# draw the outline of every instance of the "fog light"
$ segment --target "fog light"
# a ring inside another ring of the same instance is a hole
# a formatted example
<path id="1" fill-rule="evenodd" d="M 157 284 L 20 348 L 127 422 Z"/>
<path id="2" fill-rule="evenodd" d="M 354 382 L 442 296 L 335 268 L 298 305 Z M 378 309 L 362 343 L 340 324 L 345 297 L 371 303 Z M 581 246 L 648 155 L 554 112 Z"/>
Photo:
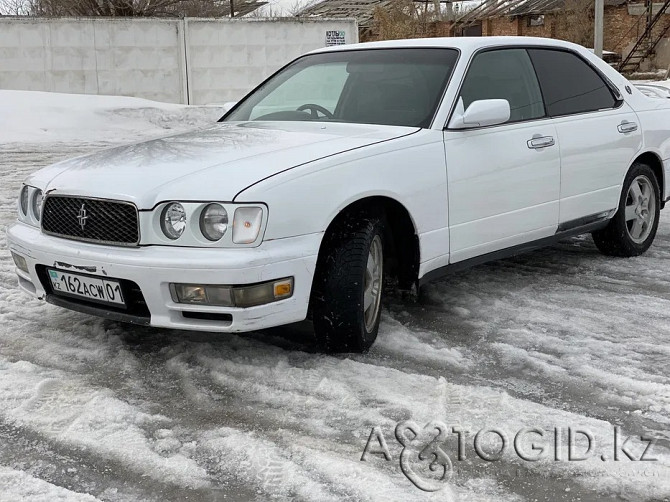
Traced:
<path id="1" fill-rule="evenodd" d="M 29 270 L 27 262 L 25 258 L 24 257 L 13 252 L 11 252 L 12 257 L 15 264 L 17 268 L 26 273 L 29 273 Z"/>
<path id="2" fill-rule="evenodd" d="M 206 286 L 206 292 L 209 305 L 226 306 L 233 306 L 233 305 L 230 287 L 226 286 Z"/>
<path id="3" fill-rule="evenodd" d="M 274 301 L 274 296 L 271 282 L 257 285 L 235 288 L 233 294 L 236 306 L 241 307 L 251 307 L 260 305 Z"/>
<path id="4" fill-rule="evenodd" d="M 181 284 L 175 284 L 174 287 L 178 303 L 201 304 L 206 304 L 207 300 L 205 288 L 204 286 Z"/>
<path id="5" fill-rule="evenodd" d="M 234 306 L 232 300 L 229 286 L 203 285 L 175 284 L 170 284 L 172 298 L 175 303 L 221 306 Z"/>

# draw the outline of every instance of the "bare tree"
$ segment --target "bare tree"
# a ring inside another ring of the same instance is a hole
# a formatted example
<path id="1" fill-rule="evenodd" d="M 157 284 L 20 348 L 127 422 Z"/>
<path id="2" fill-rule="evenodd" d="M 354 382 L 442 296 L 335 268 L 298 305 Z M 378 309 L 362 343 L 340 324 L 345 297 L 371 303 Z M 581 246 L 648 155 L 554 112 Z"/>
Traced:
<path id="1" fill-rule="evenodd" d="M 556 22 L 556 32 L 561 33 L 562 37 L 569 41 L 588 47 L 593 47 L 594 13 L 594 5 L 592 0 L 565 0 L 563 9 L 559 14 L 555 16 Z"/>
<path id="2" fill-rule="evenodd" d="M 21 9 L 20 14 L 55 17 L 70 16 L 138 17 L 181 17 L 185 16 L 198 17 L 231 17 L 248 13 L 265 2 L 257 0 L 237 0 L 233 2 L 229 0 L 0 0 L 5 3 L 14 2 L 25 2 Z"/>
<path id="3" fill-rule="evenodd" d="M 0 0 L 0 15 L 9 15 L 18 16 L 25 15 L 29 14 L 30 10 L 30 5 L 29 0 Z"/>
<path id="4" fill-rule="evenodd" d="M 391 39 L 414 38 L 428 36 L 431 34 L 431 24 L 440 17 L 439 11 L 428 7 L 428 3 L 419 3 L 412 0 L 394 0 L 386 6 L 375 8 L 374 15 L 374 26 L 373 30 L 377 38 L 382 40 Z"/>

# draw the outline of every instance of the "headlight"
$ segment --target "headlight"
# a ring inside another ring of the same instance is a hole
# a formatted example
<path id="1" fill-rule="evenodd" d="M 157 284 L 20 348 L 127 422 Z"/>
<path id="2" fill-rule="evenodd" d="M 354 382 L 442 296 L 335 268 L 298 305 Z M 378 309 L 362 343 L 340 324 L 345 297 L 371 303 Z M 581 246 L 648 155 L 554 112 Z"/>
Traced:
<path id="1" fill-rule="evenodd" d="M 203 235 L 210 241 L 217 241 L 223 237 L 228 227 L 228 215 L 224 207 L 219 204 L 213 203 L 205 207 L 202 212 L 200 218 L 200 229 Z"/>
<path id="2" fill-rule="evenodd" d="M 261 207 L 244 207 L 236 209 L 234 216 L 232 239 L 235 244 L 249 244 L 255 242 L 261 229 L 263 213 Z"/>
<path id="3" fill-rule="evenodd" d="M 167 205 L 163 210 L 161 216 L 161 227 L 163 232 L 169 239 L 174 240 L 178 239 L 184 232 L 186 225 L 186 213 L 183 206 L 179 203 L 174 202 Z"/>
<path id="4" fill-rule="evenodd" d="M 41 190 L 37 189 L 33 192 L 32 201 L 32 209 L 33 215 L 38 222 L 40 221 L 43 201 L 43 194 Z"/>
<path id="5" fill-rule="evenodd" d="M 20 209 L 23 216 L 27 216 L 28 212 L 29 196 L 29 190 L 28 186 L 24 186 L 21 191 L 20 196 Z"/>
<path id="6" fill-rule="evenodd" d="M 153 211 L 139 211 L 142 245 L 170 245 L 184 247 L 212 247 L 223 248 L 260 246 L 268 217 L 268 208 L 261 202 L 243 204 L 239 203 L 215 201 L 185 201 L 173 200 L 158 202 Z M 35 220 L 31 215 L 28 219 L 36 226 Z M 30 198 L 33 192 L 31 187 Z M 48 210 L 45 205 L 44 212 Z"/>

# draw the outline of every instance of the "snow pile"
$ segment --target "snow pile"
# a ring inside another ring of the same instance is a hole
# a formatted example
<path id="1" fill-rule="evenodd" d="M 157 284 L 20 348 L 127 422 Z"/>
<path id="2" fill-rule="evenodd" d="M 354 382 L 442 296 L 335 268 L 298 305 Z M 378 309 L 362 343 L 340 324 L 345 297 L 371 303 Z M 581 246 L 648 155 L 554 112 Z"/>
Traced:
<path id="1" fill-rule="evenodd" d="M 665 80 L 661 81 L 641 81 L 638 83 L 647 83 L 660 86 L 665 87 L 670 89 L 670 80 Z M 635 82 L 633 83 L 637 83 L 639 82 Z"/>
<path id="2" fill-rule="evenodd" d="M 0 90 L 0 144 L 17 143 L 71 143 L 90 142 L 101 143 L 113 141 L 132 141 L 142 137 L 156 136 L 193 129 L 215 121 L 223 114 L 223 108 L 215 106 L 204 106 L 196 107 L 156 102 L 138 98 L 114 96 L 82 95 L 27 91 Z"/>
<path id="3" fill-rule="evenodd" d="M 100 500 L 92 496 L 71 491 L 56 485 L 47 482 L 29 475 L 23 472 L 0 466 L 0 502 L 16 502 L 22 500 L 28 500 L 32 502 L 95 502 Z"/>

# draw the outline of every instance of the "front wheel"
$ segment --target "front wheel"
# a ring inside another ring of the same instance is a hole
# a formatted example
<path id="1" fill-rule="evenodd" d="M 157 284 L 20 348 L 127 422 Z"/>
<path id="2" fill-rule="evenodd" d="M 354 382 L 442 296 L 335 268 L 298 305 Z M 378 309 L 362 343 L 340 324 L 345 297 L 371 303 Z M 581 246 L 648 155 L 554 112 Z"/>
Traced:
<path id="1" fill-rule="evenodd" d="M 635 163 L 630 170 L 624 181 L 619 207 L 615 215 L 604 229 L 592 233 L 594 241 L 599 250 L 606 255 L 626 257 L 638 256 L 646 251 L 651 245 L 655 237 L 659 221 L 660 209 L 660 191 L 658 182 L 653 171 L 648 165 L 641 163 Z"/>
<path id="2" fill-rule="evenodd" d="M 325 350 L 331 352 L 366 352 L 377 337 L 380 318 L 384 271 L 384 222 L 381 216 L 359 213 L 342 218 L 324 238 L 312 289 L 312 313 L 314 329 L 317 339 Z"/>

